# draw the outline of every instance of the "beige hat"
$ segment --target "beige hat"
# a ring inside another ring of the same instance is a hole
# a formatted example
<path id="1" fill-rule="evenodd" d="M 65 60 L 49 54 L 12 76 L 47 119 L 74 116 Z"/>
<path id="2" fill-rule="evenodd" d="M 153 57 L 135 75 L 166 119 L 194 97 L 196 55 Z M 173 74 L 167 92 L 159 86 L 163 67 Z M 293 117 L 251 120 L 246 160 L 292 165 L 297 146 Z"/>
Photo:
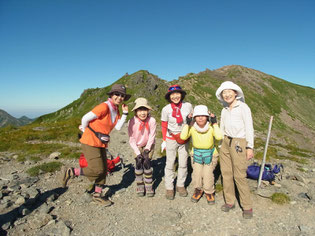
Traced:
<path id="1" fill-rule="evenodd" d="M 241 88 L 236 84 L 230 81 L 224 81 L 217 90 L 216 92 L 216 96 L 221 103 L 224 103 L 224 101 L 221 94 L 225 89 L 229 89 L 233 90 L 237 92 L 237 96 L 236 99 L 241 101 L 244 102 L 245 102 L 244 94 Z"/>
<path id="2" fill-rule="evenodd" d="M 146 99 L 142 97 L 138 98 L 135 100 L 135 104 L 136 103 L 134 108 L 131 110 L 133 111 L 141 107 L 144 107 L 150 110 L 152 110 L 152 109 L 148 104 L 148 103 L 147 99 Z"/>

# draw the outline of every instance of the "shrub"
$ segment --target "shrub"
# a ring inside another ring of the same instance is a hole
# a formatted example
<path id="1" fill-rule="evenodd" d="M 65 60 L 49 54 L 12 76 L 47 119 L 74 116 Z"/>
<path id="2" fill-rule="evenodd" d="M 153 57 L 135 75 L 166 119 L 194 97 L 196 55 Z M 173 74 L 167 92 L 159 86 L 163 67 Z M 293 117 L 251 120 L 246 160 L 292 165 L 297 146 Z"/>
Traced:
<path id="1" fill-rule="evenodd" d="M 35 176 L 39 175 L 40 171 L 43 171 L 44 173 L 58 171 L 56 170 L 60 170 L 62 163 L 58 162 L 49 162 L 51 163 L 46 163 L 39 165 L 33 167 L 27 170 L 27 173 L 31 176 Z"/>
<path id="2" fill-rule="evenodd" d="M 274 203 L 282 205 L 289 202 L 290 200 L 289 196 L 285 195 L 287 194 L 281 193 L 274 193 L 271 197 L 272 202 L 274 202 Z"/>

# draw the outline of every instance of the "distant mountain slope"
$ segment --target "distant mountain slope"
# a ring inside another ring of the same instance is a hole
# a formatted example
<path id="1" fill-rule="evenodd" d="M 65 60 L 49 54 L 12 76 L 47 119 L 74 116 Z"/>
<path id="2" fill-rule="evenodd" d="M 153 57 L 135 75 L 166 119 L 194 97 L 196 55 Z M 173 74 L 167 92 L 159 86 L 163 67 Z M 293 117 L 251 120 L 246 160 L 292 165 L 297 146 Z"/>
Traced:
<path id="1" fill-rule="evenodd" d="M 208 69 L 199 73 L 190 73 L 176 80 L 169 82 L 161 79 L 147 71 L 142 70 L 130 75 L 127 74 L 113 83 L 121 83 L 126 85 L 128 93 L 133 95 L 128 103 L 130 110 L 134 105 L 134 101 L 137 97 L 142 96 L 147 98 L 153 107 L 153 116 L 159 119 L 162 107 L 168 103 L 163 99 L 169 85 L 177 83 L 187 92 L 186 101 L 190 101 L 193 105 L 202 104 L 206 104 L 219 118 L 222 106 L 215 96 L 215 92 L 222 82 L 228 80 L 235 82 L 243 89 L 246 102 L 252 110 L 254 121 L 255 134 L 263 139 L 266 133 L 270 116 L 273 115 L 274 119 L 272 134 L 280 145 L 284 143 L 314 151 L 315 151 L 315 89 L 290 83 L 286 81 L 259 71 L 241 66 L 235 65 L 223 67 L 212 71 Z M 79 123 L 82 116 L 96 105 L 109 98 L 107 94 L 111 86 L 103 88 L 87 89 L 81 94 L 80 98 L 56 112 L 41 117 L 35 122 L 42 123 L 48 123 L 74 119 Z"/>
<path id="2" fill-rule="evenodd" d="M 4 127 L 8 125 L 18 126 L 22 126 L 30 123 L 34 120 L 25 116 L 23 116 L 20 118 L 16 118 L 12 116 L 5 111 L 0 109 L 0 127 Z"/>

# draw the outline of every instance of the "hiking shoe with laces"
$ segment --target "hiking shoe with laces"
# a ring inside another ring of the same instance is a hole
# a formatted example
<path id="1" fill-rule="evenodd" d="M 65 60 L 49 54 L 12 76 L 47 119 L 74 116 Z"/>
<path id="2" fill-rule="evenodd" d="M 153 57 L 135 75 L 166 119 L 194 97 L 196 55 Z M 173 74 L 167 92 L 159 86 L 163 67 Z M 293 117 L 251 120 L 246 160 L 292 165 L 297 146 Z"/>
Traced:
<path id="1" fill-rule="evenodd" d="M 107 198 L 108 197 L 103 197 L 102 198 L 101 193 L 94 193 L 93 196 L 93 201 L 102 205 L 106 207 L 110 206 L 114 203 Z"/>
<path id="2" fill-rule="evenodd" d="M 253 209 L 248 209 L 250 210 L 243 210 L 243 218 L 246 219 L 251 219 L 253 216 Z"/>
<path id="3" fill-rule="evenodd" d="M 67 185 L 67 184 L 70 179 L 75 177 L 74 168 L 68 168 L 64 173 L 62 181 L 62 186 L 64 189 Z"/>
<path id="4" fill-rule="evenodd" d="M 225 204 L 221 206 L 221 210 L 225 212 L 229 212 L 231 210 L 235 208 L 235 205 Z"/>
<path id="5" fill-rule="evenodd" d="M 166 195 L 165 195 L 168 200 L 173 200 L 174 198 L 174 190 L 166 190 Z"/>
<path id="6" fill-rule="evenodd" d="M 187 197 L 188 193 L 186 189 L 184 188 L 186 187 L 178 187 L 177 185 L 176 190 L 179 194 L 179 196 L 183 197 Z"/>
<path id="7" fill-rule="evenodd" d="M 210 194 L 205 193 L 206 199 L 207 199 L 207 203 L 210 205 L 214 205 L 215 203 L 215 198 L 214 193 Z"/>
<path id="8" fill-rule="evenodd" d="M 194 193 L 191 198 L 191 201 L 197 203 L 199 201 L 203 194 L 203 191 L 200 189 L 196 188 Z"/>

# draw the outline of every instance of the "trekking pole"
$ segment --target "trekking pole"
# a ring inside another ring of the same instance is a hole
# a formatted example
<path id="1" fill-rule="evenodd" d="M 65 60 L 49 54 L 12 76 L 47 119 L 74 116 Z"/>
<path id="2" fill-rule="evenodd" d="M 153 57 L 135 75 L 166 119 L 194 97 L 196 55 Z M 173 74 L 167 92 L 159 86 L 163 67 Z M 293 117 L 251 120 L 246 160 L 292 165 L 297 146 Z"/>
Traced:
<path id="1" fill-rule="evenodd" d="M 260 170 L 258 181 L 257 190 L 258 190 L 261 183 L 262 176 L 264 169 L 266 157 L 268 146 L 271 130 L 273 118 L 273 116 L 271 116 L 270 119 L 269 123 L 268 132 L 267 138 L 265 146 L 263 158 Z"/>

